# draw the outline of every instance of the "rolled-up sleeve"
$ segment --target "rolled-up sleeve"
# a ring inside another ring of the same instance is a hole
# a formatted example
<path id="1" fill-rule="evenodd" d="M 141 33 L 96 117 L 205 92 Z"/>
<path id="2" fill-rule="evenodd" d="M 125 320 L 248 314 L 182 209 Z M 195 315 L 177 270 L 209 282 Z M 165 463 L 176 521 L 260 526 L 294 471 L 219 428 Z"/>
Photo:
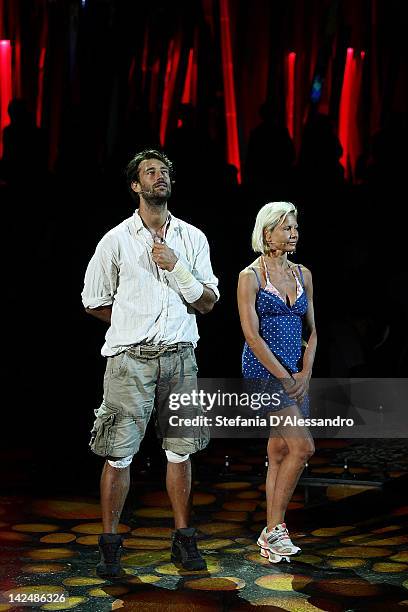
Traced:
<path id="1" fill-rule="evenodd" d="M 220 294 L 218 288 L 218 279 L 213 272 L 210 257 L 210 253 L 208 241 L 204 234 L 200 234 L 200 238 L 199 245 L 192 272 L 193 275 L 198 281 L 212 289 L 218 301 Z"/>
<path id="2" fill-rule="evenodd" d="M 89 263 L 85 274 L 84 287 L 82 294 L 82 300 L 84 307 L 92 309 L 113 304 L 114 298 L 118 283 L 118 269 L 115 254 L 108 240 L 103 239 L 97 246 L 94 254 Z"/>

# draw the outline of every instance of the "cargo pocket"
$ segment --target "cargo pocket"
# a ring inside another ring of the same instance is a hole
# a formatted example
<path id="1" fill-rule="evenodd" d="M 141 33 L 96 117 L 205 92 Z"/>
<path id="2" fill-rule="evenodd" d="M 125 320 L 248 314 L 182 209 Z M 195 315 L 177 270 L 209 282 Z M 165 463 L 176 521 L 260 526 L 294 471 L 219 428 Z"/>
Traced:
<path id="1" fill-rule="evenodd" d="M 89 445 L 94 453 L 100 456 L 107 456 L 112 454 L 114 439 L 114 427 L 117 415 L 114 413 L 106 413 L 97 417 L 94 423 L 91 433 L 91 439 Z"/>

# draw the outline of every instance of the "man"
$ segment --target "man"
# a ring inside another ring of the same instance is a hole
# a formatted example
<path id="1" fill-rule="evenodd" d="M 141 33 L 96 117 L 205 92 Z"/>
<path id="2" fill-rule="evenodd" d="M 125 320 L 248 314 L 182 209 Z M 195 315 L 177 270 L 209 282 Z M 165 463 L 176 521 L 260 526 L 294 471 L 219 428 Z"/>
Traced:
<path id="1" fill-rule="evenodd" d="M 133 198 L 139 202 L 139 207 L 132 216 L 108 232 L 99 243 L 87 269 L 82 299 L 87 312 L 110 325 L 102 352 L 107 358 L 103 402 L 97 411 L 90 444 L 93 452 L 106 458 L 101 477 L 101 499 L 103 530 L 99 543 L 101 558 L 97 568 L 98 576 L 114 578 L 123 574 L 120 564 L 122 538 L 116 532 L 129 487 L 132 456 L 137 453 L 153 409 L 160 424 L 168 420 L 168 399 L 170 394 L 195 387 L 197 369 L 194 352 L 198 337 L 195 312 L 209 313 L 219 297 L 218 282 L 212 271 L 207 239 L 200 230 L 170 214 L 166 205 L 171 193 L 173 166 L 165 154 L 155 150 L 144 150 L 129 162 L 126 172 L 128 187 Z M 206 564 L 197 550 L 195 529 L 189 527 L 189 511 L 191 499 L 191 467 L 189 455 L 208 445 L 208 431 L 195 429 L 188 437 L 162 437 L 167 459 L 166 486 L 173 510 L 175 523 L 171 554 L 171 560 L 181 562 L 186 569 L 204 569 Z"/>

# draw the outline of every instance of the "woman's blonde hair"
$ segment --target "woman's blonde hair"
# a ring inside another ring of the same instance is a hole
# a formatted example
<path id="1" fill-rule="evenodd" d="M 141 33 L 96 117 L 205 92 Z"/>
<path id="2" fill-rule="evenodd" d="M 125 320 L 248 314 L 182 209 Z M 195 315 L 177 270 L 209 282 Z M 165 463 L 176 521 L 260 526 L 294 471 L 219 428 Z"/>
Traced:
<path id="1" fill-rule="evenodd" d="M 265 229 L 272 230 L 279 225 L 283 224 L 288 214 L 292 214 L 297 216 L 297 209 L 291 202 L 270 202 L 263 206 L 259 211 L 256 218 L 254 229 L 252 235 L 252 247 L 255 252 L 265 254 L 267 247 L 264 236 Z"/>

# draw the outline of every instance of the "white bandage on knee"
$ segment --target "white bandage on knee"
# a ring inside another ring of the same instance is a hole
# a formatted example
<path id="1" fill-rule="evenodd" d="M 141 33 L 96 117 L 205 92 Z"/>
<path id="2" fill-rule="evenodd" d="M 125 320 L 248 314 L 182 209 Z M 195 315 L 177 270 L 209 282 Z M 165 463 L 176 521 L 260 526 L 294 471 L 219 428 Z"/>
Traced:
<path id="1" fill-rule="evenodd" d="M 114 461 L 110 460 L 108 460 L 109 465 L 115 468 L 122 469 L 123 469 L 129 466 L 132 461 L 133 457 L 133 455 L 131 455 Z"/>
<path id="2" fill-rule="evenodd" d="M 188 303 L 192 303 L 198 300 L 202 295 L 204 291 L 204 287 L 185 267 L 178 259 L 173 269 L 169 274 L 173 276 L 184 298 Z"/>
<path id="3" fill-rule="evenodd" d="M 185 461 L 189 458 L 189 454 L 183 455 L 178 454 L 168 450 L 165 451 L 167 458 L 167 460 L 172 463 L 180 463 Z"/>

